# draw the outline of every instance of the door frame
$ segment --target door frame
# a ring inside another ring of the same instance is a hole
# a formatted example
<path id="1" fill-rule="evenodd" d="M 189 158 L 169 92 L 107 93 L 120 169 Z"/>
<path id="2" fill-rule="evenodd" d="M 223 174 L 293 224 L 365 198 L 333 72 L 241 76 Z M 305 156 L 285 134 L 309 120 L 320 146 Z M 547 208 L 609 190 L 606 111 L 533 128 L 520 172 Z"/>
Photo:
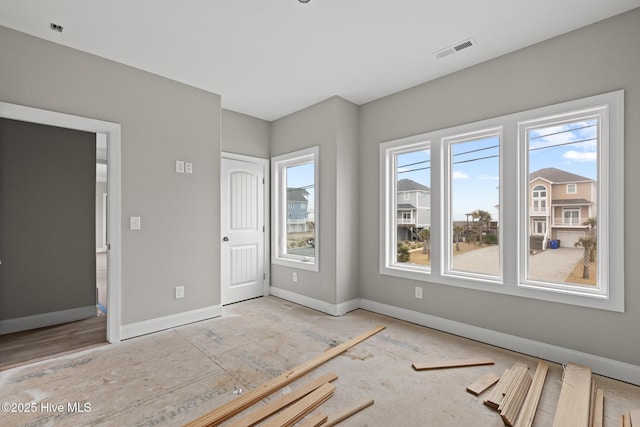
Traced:
<path id="1" fill-rule="evenodd" d="M 263 292 L 264 296 L 270 295 L 270 267 L 271 263 L 270 248 L 270 191 L 270 160 L 262 158 L 228 152 L 221 152 L 221 159 L 234 160 L 261 165 L 263 168 L 263 176 L 265 181 L 264 190 L 264 201 L 263 205 L 264 223 L 265 230 L 264 235 L 264 261 L 265 279 L 263 283 Z M 222 276 L 220 283 L 222 293 Z M 222 267 L 221 265 L 220 277 L 222 275 Z M 222 232 L 222 222 L 220 225 Z"/>
<path id="2" fill-rule="evenodd" d="M 34 123 L 96 133 L 106 135 L 107 143 L 107 162 L 109 170 L 107 178 L 107 190 L 110 200 L 108 205 L 107 226 L 108 265 L 107 270 L 107 304 L 109 311 L 107 318 L 107 340 L 111 343 L 119 342 L 121 338 L 121 214 L 121 124 L 110 122 L 90 118 L 8 103 L 0 102 L 0 117 Z"/>

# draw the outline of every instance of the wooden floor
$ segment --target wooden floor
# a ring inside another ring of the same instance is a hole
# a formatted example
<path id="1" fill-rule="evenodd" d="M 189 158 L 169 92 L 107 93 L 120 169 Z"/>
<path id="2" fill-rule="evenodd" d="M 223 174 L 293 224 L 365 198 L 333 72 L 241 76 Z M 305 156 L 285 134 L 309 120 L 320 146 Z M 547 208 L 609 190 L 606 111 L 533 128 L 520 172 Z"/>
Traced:
<path id="1" fill-rule="evenodd" d="M 16 333 L 0 335 L 0 371 L 56 356 L 73 352 L 98 345 L 106 344 L 106 322 L 107 316 L 98 316 L 90 319 Z"/>
<path id="2" fill-rule="evenodd" d="M 504 427 L 501 416 L 482 403 L 489 391 L 475 397 L 465 388 L 488 373 L 499 375 L 518 362 L 526 365 L 533 375 L 539 359 L 451 335 L 363 310 L 356 310 L 340 317 L 334 317 L 273 297 L 264 297 L 224 307 L 220 317 L 183 326 L 0 372 L 0 402 L 33 404 L 35 411 L 0 413 L 0 424 L 15 426 L 181 426 L 252 390 L 329 349 L 382 324 L 386 329 L 338 356 L 261 402 L 257 406 L 286 395 L 307 382 L 329 373 L 337 374 L 335 395 L 319 408 L 330 417 L 360 399 L 374 399 L 374 404 L 342 423 L 339 427 L 425 427 Z M 616 427 L 623 411 L 640 408 L 640 387 L 594 375 L 598 387 L 604 390 L 605 427 Z M 562 385 L 563 367 L 551 362 L 532 427 L 552 426 Z M 444 360 L 456 360 L 491 356 L 496 364 L 453 369 L 414 371 L 411 363 Z"/>

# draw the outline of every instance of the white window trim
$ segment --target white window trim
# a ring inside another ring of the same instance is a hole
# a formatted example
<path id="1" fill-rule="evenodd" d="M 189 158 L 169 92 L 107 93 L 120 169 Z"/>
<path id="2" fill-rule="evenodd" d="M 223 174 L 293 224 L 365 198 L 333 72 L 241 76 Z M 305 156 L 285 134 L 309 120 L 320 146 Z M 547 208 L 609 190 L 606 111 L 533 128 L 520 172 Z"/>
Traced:
<path id="1" fill-rule="evenodd" d="M 381 143 L 379 155 L 380 187 L 380 237 L 379 272 L 383 274 L 409 279 L 542 300 L 620 312 L 624 312 L 624 169 L 624 91 L 616 91 L 605 94 L 512 114 L 482 121 Z M 609 249 L 599 251 L 598 280 L 600 287 L 594 292 L 580 285 L 552 285 L 525 280 L 529 237 L 525 237 L 529 227 L 528 208 L 530 192 L 528 176 L 523 176 L 523 171 L 527 171 L 527 152 L 524 145 L 522 128 L 530 122 L 538 122 L 545 117 L 582 115 L 591 110 L 600 110 L 605 106 L 608 119 L 601 123 L 599 162 L 599 206 L 603 207 L 598 215 L 598 246 Z M 499 153 L 501 157 L 500 201 L 502 281 L 497 281 L 482 277 L 462 277 L 445 274 L 446 246 L 451 240 L 449 234 L 445 198 L 449 192 L 450 182 L 446 175 L 447 159 L 441 139 L 500 126 L 504 129 Z M 395 222 L 389 219 L 395 217 L 395 188 L 392 159 L 396 153 L 415 150 L 427 146 L 431 151 L 431 269 L 392 264 L 396 253 L 395 242 L 392 246 Z"/>
<path id="2" fill-rule="evenodd" d="M 569 194 L 577 194 L 577 184 L 573 183 L 568 183 L 570 184 L 566 184 L 566 193 Z M 573 188 L 573 191 L 570 191 L 570 188 Z"/>
<path id="3" fill-rule="evenodd" d="M 288 267 L 318 272 L 320 267 L 320 182 L 319 146 L 309 148 L 273 157 L 271 161 L 273 203 L 272 208 L 273 227 L 274 233 L 272 241 L 272 263 Z M 305 257 L 286 253 L 287 211 L 286 191 L 287 185 L 285 173 L 287 167 L 314 162 L 314 208 L 315 252 L 315 257 Z"/>

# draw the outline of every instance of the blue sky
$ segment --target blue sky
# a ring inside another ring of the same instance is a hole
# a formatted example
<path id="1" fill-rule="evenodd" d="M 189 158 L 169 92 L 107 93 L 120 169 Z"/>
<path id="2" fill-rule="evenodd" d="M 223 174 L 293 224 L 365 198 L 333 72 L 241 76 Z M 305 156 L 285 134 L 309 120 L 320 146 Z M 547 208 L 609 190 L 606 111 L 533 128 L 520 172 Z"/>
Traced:
<path id="1" fill-rule="evenodd" d="M 495 207 L 499 202 L 499 136 L 460 142 L 452 144 L 452 155 L 453 161 L 452 174 L 453 182 L 452 215 L 454 220 L 466 220 L 465 213 L 480 209 L 489 212 L 494 220 L 499 219 L 499 212 Z M 529 171 L 534 171 L 542 168 L 553 167 L 593 179 L 597 179 L 597 120 L 583 120 L 538 128 L 529 131 Z M 428 149 L 398 155 L 398 180 L 408 178 L 430 187 L 430 157 Z"/>

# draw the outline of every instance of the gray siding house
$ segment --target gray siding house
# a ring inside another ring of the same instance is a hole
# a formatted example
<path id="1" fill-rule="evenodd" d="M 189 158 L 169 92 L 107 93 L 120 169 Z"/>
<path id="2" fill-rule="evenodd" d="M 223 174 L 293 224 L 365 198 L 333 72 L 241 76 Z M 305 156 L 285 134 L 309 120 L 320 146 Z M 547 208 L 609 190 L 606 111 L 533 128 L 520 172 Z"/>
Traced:
<path id="1" fill-rule="evenodd" d="M 430 209 L 431 203 L 431 195 L 430 188 L 424 185 L 409 179 L 402 179 L 397 182 L 397 196 L 396 200 L 397 208 L 397 240 L 408 240 L 412 241 L 417 240 L 417 236 L 420 230 L 426 227 L 430 227 L 431 221 Z"/>

